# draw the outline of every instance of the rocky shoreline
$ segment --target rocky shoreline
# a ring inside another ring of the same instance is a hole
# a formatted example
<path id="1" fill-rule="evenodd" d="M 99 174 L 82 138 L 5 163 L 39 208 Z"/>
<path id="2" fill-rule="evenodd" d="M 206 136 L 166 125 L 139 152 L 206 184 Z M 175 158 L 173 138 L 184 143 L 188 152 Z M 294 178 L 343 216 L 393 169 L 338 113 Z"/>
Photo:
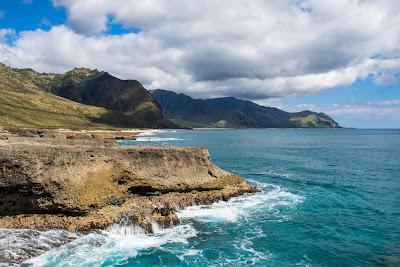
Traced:
<path id="1" fill-rule="evenodd" d="M 65 129 L 51 130 L 44 129 L 4 128 L 0 126 L 0 140 L 6 140 L 12 137 L 26 137 L 39 138 L 54 139 L 63 140 L 68 139 L 91 140 L 103 141 L 122 140 L 135 140 L 138 133 L 142 132 L 142 130 L 128 130 L 124 131 L 108 130 L 69 130 Z"/>
<path id="2" fill-rule="evenodd" d="M 37 130 L 8 130 L 0 132 L 0 228 L 59 228 L 74 231 L 85 231 L 93 229 L 101 229 L 124 220 L 140 226 L 151 233 L 154 222 L 164 228 L 178 224 L 177 210 L 194 205 L 207 204 L 252 192 L 257 192 L 256 188 L 248 184 L 240 177 L 221 169 L 213 163 L 207 150 L 203 148 L 181 147 L 158 147 L 141 145 L 126 147 L 119 146 L 115 140 L 122 139 L 134 139 L 136 132 L 90 132 Z"/>

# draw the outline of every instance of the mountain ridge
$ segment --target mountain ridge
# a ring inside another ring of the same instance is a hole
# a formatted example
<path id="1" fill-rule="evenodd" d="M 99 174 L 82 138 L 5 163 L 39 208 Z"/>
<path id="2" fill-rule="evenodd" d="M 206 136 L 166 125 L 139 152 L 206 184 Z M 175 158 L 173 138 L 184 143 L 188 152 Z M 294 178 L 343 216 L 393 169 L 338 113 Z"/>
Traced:
<path id="1" fill-rule="evenodd" d="M 75 68 L 63 74 L 49 73 L 40 73 L 30 69 L 11 68 L 1 63 L 0 68 L 0 91 L 2 112 L 0 112 L 0 124 L 4 126 L 55 128 L 59 127 L 76 128 L 179 128 L 179 126 L 165 118 L 161 107 L 149 92 L 137 80 L 122 80 L 115 77 L 106 72 L 84 68 Z M 69 116 L 73 118 L 68 121 Z"/>
<path id="2" fill-rule="evenodd" d="M 136 80 L 122 80 L 106 72 L 95 69 L 81 68 L 75 68 L 62 74 L 52 73 L 40 73 L 28 68 L 22 69 L 8 67 L 0 63 L 0 125 L 8 127 L 43 128 L 69 128 L 73 129 L 92 128 L 192 128 L 203 127 L 238 128 L 339 128 L 339 124 L 326 114 L 309 111 L 291 113 L 272 107 L 264 107 L 252 102 L 231 97 L 204 99 L 195 99 L 190 96 L 160 89 L 151 91 L 147 90 Z"/>
<path id="3" fill-rule="evenodd" d="M 323 113 L 319 113 L 307 110 L 293 113 L 287 112 L 274 107 L 268 107 L 262 106 L 250 101 L 238 99 L 234 97 L 226 97 L 206 99 L 195 99 L 185 94 L 159 89 L 151 91 L 152 94 L 161 105 L 167 118 L 184 127 L 214 127 L 243 128 L 340 128 L 339 124 L 327 115 Z"/>

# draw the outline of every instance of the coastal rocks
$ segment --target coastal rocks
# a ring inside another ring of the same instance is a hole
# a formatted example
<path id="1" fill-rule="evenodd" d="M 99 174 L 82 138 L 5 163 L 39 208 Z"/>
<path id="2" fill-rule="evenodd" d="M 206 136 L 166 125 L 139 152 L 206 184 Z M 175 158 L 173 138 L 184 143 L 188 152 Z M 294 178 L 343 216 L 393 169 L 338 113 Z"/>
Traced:
<path id="1" fill-rule="evenodd" d="M 111 140 L 135 140 L 136 138 L 137 132 L 127 131 L 96 130 L 90 131 L 80 130 L 59 130 L 37 129 L 8 128 L 5 129 L 1 128 L 0 130 L 0 134 L 5 133 L 14 137 L 21 137 L 44 138 L 67 139 L 90 140 L 104 141 Z"/>
<path id="2" fill-rule="evenodd" d="M 5 129 L 4 131 L 4 129 L 1 125 L 0 128 L 0 140 L 8 140 L 7 132 L 8 133 Z"/>
<path id="3" fill-rule="evenodd" d="M 151 232 L 154 222 L 163 227 L 169 227 L 180 222 L 175 211 L 191 205 L 206 204 L 236 196 L 249 192 L 255 192 L 257 189 L 247 184 L 242 178 L 221 169 L 212 163 L 208 151 L 203 148 L 188 148 L 141 146 L 124 147 L 113 144 L 89 140 L 17 137 L 10 137 L 9 139 L 0 141 L 0 227 L 25 228 L 65 228 L 71 230 L 88 230 L 96 228 L 104 228 L 127 217 L 134 223 L 139 225 Z"/>
<path id="4" fill-rule="evenodd" d="M 87 131 L 65 131 L 61 133 L 64 133 L 67 139 L 84 139 L 88 140 L 92 139 L 101 141 L 102 140 L 134 140 L 136 139 L 136 135 L 135 133 L 116 131 L 99 131 L 95 132 Z"/>

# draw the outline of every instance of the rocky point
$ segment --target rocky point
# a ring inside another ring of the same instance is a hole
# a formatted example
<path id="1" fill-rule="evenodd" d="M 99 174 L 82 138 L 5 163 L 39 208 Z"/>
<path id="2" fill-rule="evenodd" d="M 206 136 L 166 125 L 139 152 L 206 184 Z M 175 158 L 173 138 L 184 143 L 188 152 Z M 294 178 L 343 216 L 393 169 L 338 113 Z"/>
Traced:
<path id="1" fill-rule="evenodd" d="M 127 147 L 119 146 L 114 139 L 124 138 L 120 133 L 73 134 L 50 131 L 41 131 L 27 136 L 26 130 L 20 132 L 15 131 L 3 131 L 0 143 L 0 227 L 19 228 L 60 228 L 76 231 L 83 231 L 93 229 L 101 229 L 124 220 L 140 226 L 151 232 L 153 222 L 157 223 L 162 227 L 168 227 L 180 223 L 175 211 L 191 205 L 208 204 L 258 190 L 254 187 L 248 184 L 240 177 L 221 169 L 213 163 L 207 150 L 202 148 L 164 146 L 160 147 L 139 145 Z"/>

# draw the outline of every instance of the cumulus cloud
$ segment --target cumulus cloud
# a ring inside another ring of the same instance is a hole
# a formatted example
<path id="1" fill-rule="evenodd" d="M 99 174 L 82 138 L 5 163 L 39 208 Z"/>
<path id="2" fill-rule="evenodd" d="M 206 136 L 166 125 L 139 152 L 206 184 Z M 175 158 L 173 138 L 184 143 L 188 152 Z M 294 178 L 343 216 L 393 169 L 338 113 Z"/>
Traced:
<path id="1" fill-rule="evenodd" d="M 339 0 L 335 1 L 321 0 L 255 0 L 251 1 L 235 0 L 147 0 L 143 1 L 127 0 L 53 0 L 53 5 L 67 9 L 68 20 L 66 25 L 53 26 L 49 31 L 38 30 L 20 33 L 14 43 L 0 43 L 0 60 L 13 66 L 34 68 L 41 71 L 62 72 L 76 66 L 82 66 L 103 69 L 121 78 L 137 79 L 150 89 L 163 88 L 187 93 L 198 97 L 223 96 L 229 95 L 250 99 L 262 99 L 273 97 L 305 95 L 337 86 L 349 85 L 357 80 L 372 76 L 376 84 L 386 84 L 398 80 L 400 66 L 400 2 L 396 0 Z M 140 28 L 140 32 L 117 35 L 107 35 L 109 24 L 119 24 L 126 28 Z"/>

